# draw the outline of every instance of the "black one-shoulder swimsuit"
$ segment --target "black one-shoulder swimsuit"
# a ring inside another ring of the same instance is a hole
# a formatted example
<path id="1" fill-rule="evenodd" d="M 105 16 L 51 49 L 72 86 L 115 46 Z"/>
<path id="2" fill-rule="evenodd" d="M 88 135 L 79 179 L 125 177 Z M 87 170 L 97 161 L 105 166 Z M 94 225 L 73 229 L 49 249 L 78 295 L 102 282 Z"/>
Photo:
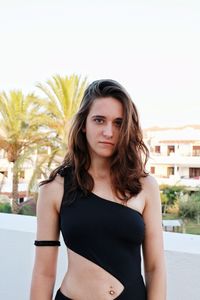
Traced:
<path id="1" fill-rule="evenodd" d="M 123 291 L 116 298 L 111 299 L 124 300 L 146 300 L 146 289 L 141 272 L 141 245 L 144 239 L 145 225 L 142 215 L 138 211 L 123 205 L 103 198 L 91 192 L 86 196 L 78 197 L 71 205 L 66 205 L 62 202 L 60 212 L 60 227 L 65 243 L 67 247 L 83 257 L 93 262 L 119 280 L 124 287 Z M 62 298 L 63 295 L 58 291 L 60 298 L 57 296 L 56 300 L 69 298 Z M 70 178 L 64 177 L 64 184 Z"/>

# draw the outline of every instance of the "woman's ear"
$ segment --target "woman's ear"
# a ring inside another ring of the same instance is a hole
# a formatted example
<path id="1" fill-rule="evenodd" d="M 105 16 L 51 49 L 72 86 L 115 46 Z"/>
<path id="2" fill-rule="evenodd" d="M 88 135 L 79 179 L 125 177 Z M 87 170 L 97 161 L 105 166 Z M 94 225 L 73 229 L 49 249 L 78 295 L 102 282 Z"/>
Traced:
<path id="1" fill-rule="evenodd" d="M 86 130 L 84 126 L 82 129 L 82 133 L 83 131 L 85 134 Z"/>

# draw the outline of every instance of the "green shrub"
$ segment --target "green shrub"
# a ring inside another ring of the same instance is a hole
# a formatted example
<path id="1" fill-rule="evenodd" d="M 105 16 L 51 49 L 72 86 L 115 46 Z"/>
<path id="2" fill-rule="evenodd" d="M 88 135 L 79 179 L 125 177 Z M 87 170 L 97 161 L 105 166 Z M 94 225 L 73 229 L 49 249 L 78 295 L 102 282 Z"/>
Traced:
<path id="1" fill-rule="evenodd" d="M 19 213 L 20 215 L 24 215 L 35 216 L 35 213 L 33 207 L 30 205 L 25 205 L 20 209 Z"/>
<path id="2" fill-rule="evenodd" d="M 195 201 L 199 201 L 200 203 L 200 192 L 193 192 L 195 193 L 191 194 L 190 198 Z"/>
<path id="3" fill-rule="evenodd" d="M 161 186 L 160 184 L 160 190 L 161 190 L 163 195 L 166 195 L 167 199 L 167 202 L 165 199 L 165 205 L 171 206 L 171 205 L 173 206 L 177 201 L 186 191 L 184 186 L 174 186 L 166 185 L 162 184 Z"/>
<path id="4" fill-rule="evenodd" d="M 8 203 L 0 203 L 0 212 L 5 213 L 12 213 L 11 205 Z"/>
<path id="5" fill-rule="evenodd" d="M 200 201 L 198 201 L 194 200 L 194 197 L 190 197 L 188 201 L 180 201 L 179 206 L 179 216 L 183 218 L 194 219 L 192 220 L 197 219 L 197 221 L 200 215 Z"/>

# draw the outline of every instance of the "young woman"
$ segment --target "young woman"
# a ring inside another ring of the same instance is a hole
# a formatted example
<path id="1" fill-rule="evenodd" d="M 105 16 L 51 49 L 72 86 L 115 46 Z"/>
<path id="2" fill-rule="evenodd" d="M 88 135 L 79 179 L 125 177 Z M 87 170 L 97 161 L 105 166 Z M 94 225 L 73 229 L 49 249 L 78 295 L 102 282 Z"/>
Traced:
<path id="1" fill-rule="evenodd" d="M 137 109 L 125 89 L 118 82 L 111 80 L 97 80 L 90 84 L 86 90 L 79 109 L 73 120 L 69 136 L 68 151 L 61 166 L 54 170 L 50 175 L 49 179 L 41 183 L 37 205 L 37 228 L 36 253 L 31 286 L 31 300 L 51 300 L 53 296 L 59 241 L 59 232 L 61 231 L 67 248 L 68 256 L 68 269 L 54 300 L 65 300 L 69 299 L 78 300 L 166 300 L 166 282 L 161 219 L 161 208 L 158 183 L 144 170 L 148 157 L 148 151 L 142 139 L 142 133 L 139 123 Z M 143 250 L 144 272 L 144 281 L 141 272 L 141 245 Z"/>

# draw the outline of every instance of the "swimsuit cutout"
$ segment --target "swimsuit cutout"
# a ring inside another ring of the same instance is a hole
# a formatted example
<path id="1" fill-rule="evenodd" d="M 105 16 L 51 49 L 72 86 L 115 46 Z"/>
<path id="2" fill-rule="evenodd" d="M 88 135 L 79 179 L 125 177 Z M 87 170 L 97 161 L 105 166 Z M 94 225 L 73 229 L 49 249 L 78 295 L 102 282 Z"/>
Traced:
<path id="1" fill-rule="evenodd" d="M 143 278 L 141 274 L 141 245 L 144 238 L 145 226 L 143 218 L 141 213 L 129 207 L 103 198 L 91 192 L 86 196 L 77 197 L 75 201 L 67 206 L 62 199 L 60 211 L 60 227 L 65 243 L 68 248 L 102 268 L 120 281 L 124 288 L 118 297 L 111 299 L 122 300 L 146 300 L 146 289 Z M 67 171 L 64 176 L 64 195 L 66 191 L 66 183 L 69 182 L 69 174 Z M 110 289 L 109 293 L 114 296 L 114 291 Z"/>

